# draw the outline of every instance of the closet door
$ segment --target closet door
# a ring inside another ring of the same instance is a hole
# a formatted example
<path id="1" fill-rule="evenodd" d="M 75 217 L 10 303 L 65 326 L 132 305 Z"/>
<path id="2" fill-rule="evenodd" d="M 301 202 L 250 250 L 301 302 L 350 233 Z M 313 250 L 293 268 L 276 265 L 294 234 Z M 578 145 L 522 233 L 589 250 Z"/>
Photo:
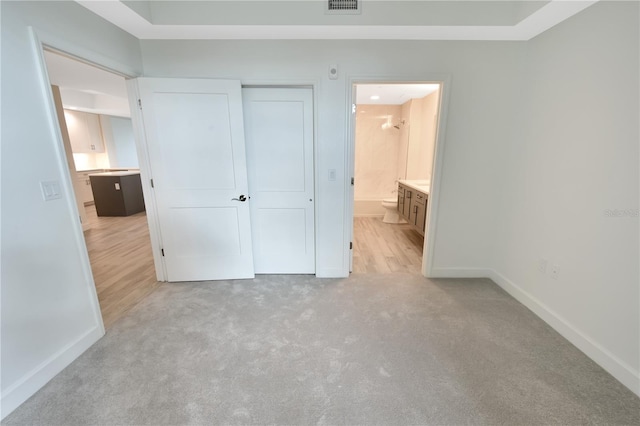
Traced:
<path id="1" fill-rule="evenodd" d="M 256 273 L 291 273 L 310 274 L 315 273 L 314 194 L 313 140 L 313 97 L 311 88 L 245 88 L 243 92 L 243 100 L 249 182 L 254 262 Z"/>
<path id="2" fill-rule="evenodd" d="M 142 116 L 154 193 L 156 202 L 160 237 L 164 254 L 163 260 L 169 281 L 187 281 L 250 278 L 254 277 L 241 89 L 240 81 L 231 80 L 138 78 L 137 82 L 142 108 Z"/>

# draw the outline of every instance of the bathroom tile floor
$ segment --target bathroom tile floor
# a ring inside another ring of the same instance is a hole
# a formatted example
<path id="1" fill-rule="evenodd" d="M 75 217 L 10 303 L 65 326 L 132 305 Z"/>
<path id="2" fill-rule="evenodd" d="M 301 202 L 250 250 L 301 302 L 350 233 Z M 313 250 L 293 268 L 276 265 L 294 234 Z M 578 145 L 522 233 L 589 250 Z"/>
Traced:
<path id="1" fill-rule="evenodd" d="M 416 232 L 407 224 L 391 224 L 383 223 L 381 217 L 354 217 L 354 226 L 353 273 L 373 273 L 406 272 L 419 274 L 421 269 L 424 238 Z"/>

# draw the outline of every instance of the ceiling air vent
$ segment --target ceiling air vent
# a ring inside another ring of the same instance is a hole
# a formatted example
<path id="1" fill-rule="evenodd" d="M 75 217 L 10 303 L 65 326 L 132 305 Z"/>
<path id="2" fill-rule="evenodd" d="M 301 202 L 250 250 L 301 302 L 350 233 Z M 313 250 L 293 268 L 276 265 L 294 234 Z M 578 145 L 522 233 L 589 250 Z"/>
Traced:
<path id="1" fill-rule="evenodd" d="M 327 14 L 361 14 L 361 0 L 327 0 Z"/>

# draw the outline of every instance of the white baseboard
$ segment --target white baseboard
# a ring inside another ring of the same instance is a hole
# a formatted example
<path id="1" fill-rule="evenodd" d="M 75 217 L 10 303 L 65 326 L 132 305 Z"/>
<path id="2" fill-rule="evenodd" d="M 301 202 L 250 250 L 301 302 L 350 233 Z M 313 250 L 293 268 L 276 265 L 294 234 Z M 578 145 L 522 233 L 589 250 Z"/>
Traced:
<path id="1" fill-rule="evenodd" d="M 484 268 L 457 268 L 433 268 L 428 278 L 489 278 L 513 297 L 534 313 L 565 338 L 589 357 L 615 378 L 637 395 L 640 396 L 640 373 L 624 362 L 571 324 L 567 320 L 530 294 L 501 274 L 492 269 Z"/>
<path id="2" fill-rule="evenodd" d="M 3 419 L 34 394 L 103 336 L 104 332 L 101 327 L 94 327 L 79 338 L 65 347 L 28 373 L 21 379 L 9 387 L 2 395 L 1 400 L 0 419 Z"/>
<path id="3" fill-rule="evenodd" d="M 575 327 L 562 317 L 536 298 L 499 273 L 493 270 L 489 270 L 489 275 L 483 275 L 489 278 L 542 319 L 560 334 L 594 361 L 615 378 L 637 395 L 640 396 L 640 373 L 627 364 Z"/>
<path id="4" fill-rule="evenodd" d="M 490 278 L 491 270 L 484 268 L 474 268 L 455 267 L 451 268 L 433 268 L 428 275 L 428 278 Z"/>

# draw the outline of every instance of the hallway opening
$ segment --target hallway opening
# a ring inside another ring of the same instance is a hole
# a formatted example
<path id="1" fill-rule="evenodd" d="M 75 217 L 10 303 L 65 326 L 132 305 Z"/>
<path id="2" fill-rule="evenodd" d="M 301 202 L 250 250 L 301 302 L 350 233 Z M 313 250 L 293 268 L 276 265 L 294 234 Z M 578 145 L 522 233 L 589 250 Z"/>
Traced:
<path id="1" fill-rule="evenodd" d="M 44 56 L 54 101 L 67 164 L 97 296 L 104 325 L 107 329 L 158 286 L 152 254 L 147 220 L 142 192 L 134 190 L 139 184 L 139 167 L 124 77 L 45 48 Z"/>

